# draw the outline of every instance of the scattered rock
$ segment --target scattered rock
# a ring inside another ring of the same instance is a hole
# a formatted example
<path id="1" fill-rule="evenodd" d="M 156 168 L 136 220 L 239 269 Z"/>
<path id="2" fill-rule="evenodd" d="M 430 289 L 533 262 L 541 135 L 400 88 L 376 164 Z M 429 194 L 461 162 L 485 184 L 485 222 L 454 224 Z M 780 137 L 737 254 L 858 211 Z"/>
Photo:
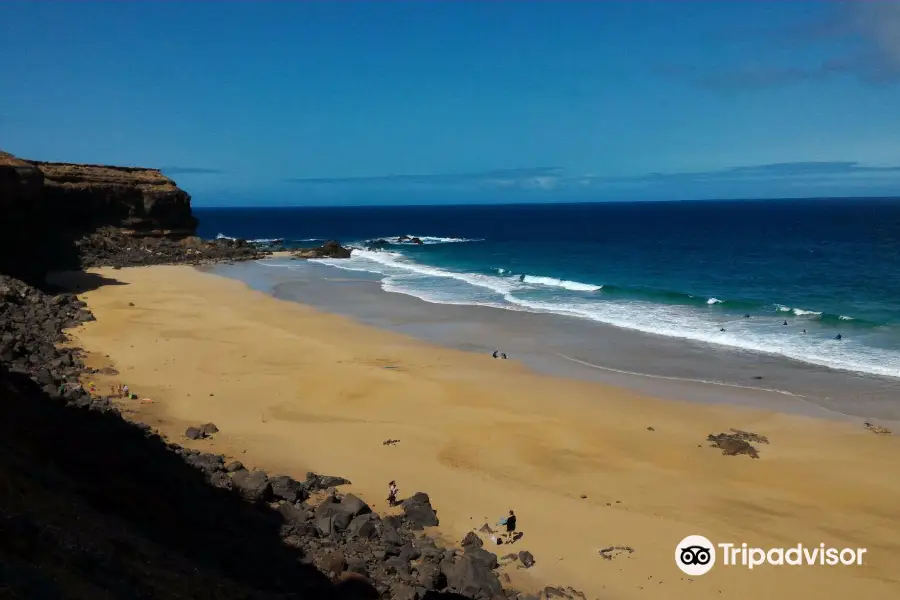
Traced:
<path id="1" fill-rule="evenodd" d="M 479 600 L 487 600 L 503 594 L 502 586 L 496 574 L 489 568 L 471 556 L 464 555 L 451 562 L 447 561 L 441 563 L 440 570 L 446 580 L 448 588 L 452 591 Z"/>
<path id="2" fill-rule="evenodd" d="M 730 432 L 733 436 L 748 442 L 769 444 L 769 441 L 767 437 L 754 433 L 740 430 L 734 428 L 730 428 Z"/>
<path id="3" fill-rule="evenodd" d="M 291 477 L 284 475 L 278 475 L 269 479 L 272 491 L 272 495 L 276 498 L 284 500 L 291 503 L 308 499 L 308 494 L 302 485 Z"/>
<path id="4" fill-rule="evenodd" d="M 429 496 L 422 492 L 418 492 L 402 502 L 402 507 L 407 521 L 412 529 L 421 529 L 425 527 L 438 525 L 439 521 L 431 504 Z"/>
<path id="5" fill-rule="evenodd" d="M 219 431 L 215 425 L 211 423 L 207 423 L 194 427 L 189 427 L 185 432 L 185 437 L 192 440 L 203 439 L 207 438 Z"/>
<path id="6" fill-rule="evenodd" d="M 723 455 L 732 456 L 741 454 L 745 454 L 755 459 L 759 458 L 758 450 L 753 446 L 738 435 L 726 433 L 721 433 L 717 435 L 710 434 L 707 439 L 711 443 L 710 446 L 721 449 Z"/>
<path id="7" fill-rule="evenodd" d="M 530 568 L 535 564 L 535 560 L 533 556 L 530 552 L 526 551 L 521 551 L 518 556 L 520 563 L 526 568 Z"/>
<path id="8" fill-rule="evenodd" d="M 324 572 L 329 574 L 334 578 L 344 572 L 347 565 L 346 558 L 342 552 L 335 550 L 330 550 L 319 555 L 316 561 L 316 565 Z"/>
<path id="9" fill-rule="evenodd" d="M 487 534 L 492 534 L 496 531 L 490 527 L 488 523 L 484 523 L 478 530 L 479 532 Z"/>
<path id="10" fill-rule="evenodd" d="M 630 554 L 634 552 L 633 548 L 626 546 L 610 546 L 598 550 L 601 557 L 607 560 L 611 560 L 623 554 Z"/>
<path id="11" fill-rule="evenodd" d="M 864 425 L 867 429 L 873 433 L 880 435 L 892 435 L 892 432 L 888 429 L 884 427 L 873 424 L 869 422 L 865 422 Z"/>
<path id="12" fill-rule="evenodd" d="M 461 544 L 463 548 L 467 548 L 471 547 L 475 548 L 479 548 L 483 547 L 483 542 L 479 536 L 472 532 L 468 532 L 462 541 Z"/>
<path id="13" fill-rule="evenodd" d="M 226 472 L 233 473 L 244 469 L 244 465 L 239 461 L 231 461 L 225 468 Z"/>
<path id="14" fill-rule="evenodd" d="M 304 487 L 310 492 L 325 491 L 323 490 L 341 485 L 347 485 L 351 483 L 349 480 L 339 477 L 327 476 L 318 475 L 314 473 L 307 473 L 306 481 L 304 483 Z"/>
<path id="15" fill-rule="evenodd" d="M 271 494 L 271 488 L 266 473 L 262 471 L 248 471 L 245 469 L 237 471 L 232 474 L 232 482 L 234 487 L 241 495 L 246 500 L 255 502 L 268 500 Z"/>

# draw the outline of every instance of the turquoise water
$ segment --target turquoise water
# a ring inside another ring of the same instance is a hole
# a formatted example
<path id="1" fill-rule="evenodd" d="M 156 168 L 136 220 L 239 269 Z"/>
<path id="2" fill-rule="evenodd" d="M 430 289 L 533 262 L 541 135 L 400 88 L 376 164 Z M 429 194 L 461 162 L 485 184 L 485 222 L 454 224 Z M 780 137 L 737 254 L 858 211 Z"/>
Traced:
<path id="1" fill-rule="evenodd" d="M 763 352 L 835 368 L 898 377 L 900 368 L 900 200 L 832 200 L 427 207 L 393 207 L 197 210 L 204 237 L 283 238 L 295 245 L 313 245 L 317 239 L 336 238 L 355 247 L 352 259 L 320 261 L 335 267 L 374 274 L 386 291 L 411 295 L 433 303 L 483 305 L 509 310 L 554 313 L 669 337 L 706 342 L 716 347 Z M 399 235 L 419 235 L 422 245 L 396 241 Z M 371 243 L 381 237 L 391 243 L 376 249 Z"/>

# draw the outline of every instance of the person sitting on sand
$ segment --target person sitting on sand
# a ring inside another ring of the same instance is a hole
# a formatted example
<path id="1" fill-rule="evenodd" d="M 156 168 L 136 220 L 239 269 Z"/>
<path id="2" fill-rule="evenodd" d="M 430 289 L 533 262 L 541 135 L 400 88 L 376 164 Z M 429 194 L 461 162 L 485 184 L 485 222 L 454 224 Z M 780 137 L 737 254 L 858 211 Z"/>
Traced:
<path id="1" fill-rule="evenodd" d="M 493 358 L 496 359 L 497 359 L 499 354 L 499 350 L 495 350 L 492 355 Z"/>
<path id="2" fill-rule="evenodd" d="M 500 357 L 504 360 L 508 358 L 507 357 L 506 353 L 501 353 Z"/>
<path id="3" fill-rule="evenodd" d="M 509 510 L 509 515 L 505 521 L 506 531 L 506 535 L 510 542 L 514 541 L 513 539 L 515 535 L 516 527 L 516 517 L 513 510 Z"/>
<path id="4" fill-rule="evenodd" d="M 393 479 L 389 484 L 389 495 L 387 499 L 389 506 L 393 507 L 397 505 L 397 500 L 398 488 L 395 481 Z"/>

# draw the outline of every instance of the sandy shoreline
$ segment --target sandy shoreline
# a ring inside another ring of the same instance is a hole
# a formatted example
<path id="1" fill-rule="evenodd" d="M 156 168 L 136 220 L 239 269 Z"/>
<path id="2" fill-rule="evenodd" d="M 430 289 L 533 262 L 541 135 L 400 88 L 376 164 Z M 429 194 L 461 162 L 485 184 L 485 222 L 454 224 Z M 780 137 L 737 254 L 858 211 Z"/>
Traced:
<path id="1" fill-rule="evenodd" d="M 249 290 L 243 284 L 181 266 L 98 271 L 126 285 L 107 285 L 82 294 L 98 320 L 75 331 L 76 343 L 92 354 L 94 365 L 110 364 L 147 403 L 131 402 L 136 416 L 179 442 L 186 426 L 213 420 L 222 433 L 192 445 L 237 457 L 247 464 L 302 477 L 307 470 L 345 476 L 354 482 L 350 489 L 383 511 L 387 480 L 397 479 L 402 495 L 428 491 L 441 519 L 440 534 L 452 540 L 514 508 L 525 536 L 511 549 L 532 551 L 538 563 L 527 574 L 513 573 L 519 585 L 573 585 L 592 598 L 779 598 L 810 591 L 815 598 L 876 597 L 900 594 L 900 577 L 893 568 L 900 554 L 895 534 L 900 512 L 900 481 L 896 477 L 897 438 L 876 436 L 847 424 L 726 406 L 710 406 L 648 398 L 619 388 L 534 374 L 514 361 L 493 361 L 480 355 L 438 347 Z M 674 545 L 689 534 L 765 547 L 805 545 L 869 548 L 862 567 L 815 567 L 719 568 L 691 582 L 673 565 Z M 705 437 L 733 427 L 766 434 L 773 443 L 761 446 L 761 460 L 725 456 L 706 446 Z M 632 546 L 634 554 L 607 562 L 597 550 L 612 545 Z M 382 446 L 385 439 L 401 439 L 397 446 Z"/>

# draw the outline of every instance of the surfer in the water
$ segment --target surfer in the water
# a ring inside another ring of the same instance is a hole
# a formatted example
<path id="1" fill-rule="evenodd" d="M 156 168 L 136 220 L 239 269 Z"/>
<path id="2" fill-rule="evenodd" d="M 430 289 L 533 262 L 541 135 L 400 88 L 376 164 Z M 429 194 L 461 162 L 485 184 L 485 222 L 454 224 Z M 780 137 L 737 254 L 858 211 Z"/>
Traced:
<path id="1" fill-rule="evenodd" d="M 836 340 L 842 340 L 842 334 L 838 333 L 835 337 Z"/>

